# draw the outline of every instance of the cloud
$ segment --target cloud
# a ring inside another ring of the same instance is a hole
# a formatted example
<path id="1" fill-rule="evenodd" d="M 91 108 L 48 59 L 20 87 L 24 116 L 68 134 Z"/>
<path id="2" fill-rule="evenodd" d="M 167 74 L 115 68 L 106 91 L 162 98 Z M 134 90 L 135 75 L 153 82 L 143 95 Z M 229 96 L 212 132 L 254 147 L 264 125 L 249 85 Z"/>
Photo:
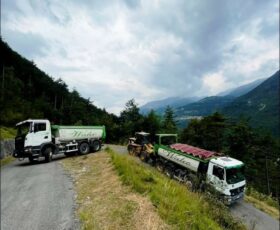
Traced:
<path id="1" fill-rule="evenodd" d="M 203 76 L 202 80 L 203 84 L 203 90 L 208 90 L 213 95 L 218 92 L 220 92 L 224 89 L 226 88 L 230 88 L 233 86 L 229 83 L 225 82 L 225 78 L 223 73 L 221 72 L 217 73 L 211 73 L 204 76 Z"/>
<path id="2" fill-rule="evenodd" d="M 2 0 L 2 36 L 14 49 L 28 58 L 33 59 L 38 66 L 55 78 L 61 77 L 71 88 L 75 87 L 84 97 L 91 97 L 95 104 L 117 114 L 123 108 L 126 101 L 134 97 L 140 105 L 152 100 L 175 96 L 202 96 L 211 95 L 256 79 L 269 76 L 279 69 L 279 30 L 279 4 L 272 0 L 266 1 L 237 1 L 211 0 L 206 2 L 201 0 L 186 1 L 182 0 L 171 1 L 129 0 L 102 1 L 68 1 L 64 0 L 56 1 L 14 0 L 16 1 Z"/>

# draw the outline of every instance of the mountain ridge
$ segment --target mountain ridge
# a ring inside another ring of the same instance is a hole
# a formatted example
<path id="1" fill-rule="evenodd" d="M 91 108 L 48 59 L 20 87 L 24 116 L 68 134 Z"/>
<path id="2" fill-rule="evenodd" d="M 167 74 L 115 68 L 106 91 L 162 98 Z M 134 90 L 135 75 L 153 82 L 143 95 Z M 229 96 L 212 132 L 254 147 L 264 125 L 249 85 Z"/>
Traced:
<path id="1" fill-rule="evenodd" d="M 279 69 L 270 77 L 263 82 L 258 86 L 246 94 L 239 97 L 234 100 L 228 105 L 222 109 L 222 113 L 234 119 L 237 119 L 243 116 L 249 119 L 250 124 L 254 127 L 263 128 L 271 131 L 273 135 L 279 136 L 279 92 Z"/>
<path id="2" fill-rule="evenodd" d="M 235 88 L 230 89 L 222 92 L 216 95 L 219 96 L 224 96 L 228 95 L 232 96 L 237 97 L 241 96 L 249 92 L 255 88 L 267 79 L 265 78 L 262 78 L 255 80 L 247 84 L 242 85 Z"/>
<path id="3" fill-rule="evenodd" d="M 152 109 L 158 113 L 159 115 L 163 114 L 167 106 L 171 107 L 175 110 L 182 109 L 182 107 L 187 107 L 189 104 L 196 103 L 203 99 L 208 100 L 212 103 L 212 98 L 217 97 L 221 98 L 221 104 L 224 104 L 225 101 L 231 102 L 227 99 L 230 97 L 238 97 L 243 95 L 247 93 L 256 87 L 263 82 L 267 78 L 261 78 L 256 80 L 255 80 L 247 84 L 242 85 L 232 89 L 224 91 L 218 94 L 213 96 L 201 97 L 186 97 L 188 98 L 180 97 L 170 97 L 160 100 L 156 100 L 148 102 L 140 107 L 140 111 L 142 114 L 146 114 Z M 222 97 L 227 97 L 225 98 Z"/>
<path id="4" fill-rule="evenodd" d="M 162 114 L 168 105 L 169 106 L 173 108 L 186 104 L 191 103 L 199 99 L 198 97 L 185 97 L 187 98 L 181 97 L 169 97 L 161 100 L 157 100 L 151 101 L 145 104 L 140 107 L 140 111 L 142 114 L 146 114 L 152 109 L 156 111 L 157 113 Z"/>

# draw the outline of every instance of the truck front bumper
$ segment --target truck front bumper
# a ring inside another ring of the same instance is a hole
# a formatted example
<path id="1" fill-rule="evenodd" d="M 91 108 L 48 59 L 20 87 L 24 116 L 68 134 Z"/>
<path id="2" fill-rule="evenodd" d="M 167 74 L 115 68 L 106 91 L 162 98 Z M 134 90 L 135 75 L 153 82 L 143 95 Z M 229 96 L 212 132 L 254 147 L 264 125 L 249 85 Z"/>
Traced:
<path id="1" fill-rule="evenodd" d="M 230 205 L 238 201 L 239 200 L 243 199 L 244 195 L 244 192 L 242 192 L 234 196 L 225 196 L 224 198 L 224 202 L 226 205 Z"/>
<path id="2" fill-rule="evenodd" d="M 24 150 L 18 151 L 20 150 L 14 150 L 13 155 L 13 157 L 18 158 L 22 158 L 35 157 L 39 157 L 41 153 L 40 149 L 38 149 L 31 147 L 25 147 Z"/>

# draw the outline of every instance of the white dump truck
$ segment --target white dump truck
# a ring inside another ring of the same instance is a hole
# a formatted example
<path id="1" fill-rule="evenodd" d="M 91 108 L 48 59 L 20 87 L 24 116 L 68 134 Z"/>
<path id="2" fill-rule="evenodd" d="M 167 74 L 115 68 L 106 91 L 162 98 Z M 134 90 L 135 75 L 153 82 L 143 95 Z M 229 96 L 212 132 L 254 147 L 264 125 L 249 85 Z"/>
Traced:
<path id="1" fill-rule="evenodd" d="M 49 120 L 29 119 L 16 124 L 17 130 L 17 135 L 15 138 L 15 149 L 13 155 L 16 158 L 29 158 L 29 161 L 32 162 L 40 157 L 44 157 L 46 162 L 51 161 L 53 155 L 61 153 L 68 155 L 74 152 L 78 152 L 80 154 L 87 154 L 91 151 L 99 151 L 106 136 L 105 126 L 69 126 L 51 125 Z"/>
<path id="2" fill-rule="evenodd" d="M 217 194 L 217 196 L 223 200 L 225 204 L 229 205 L 240 199 L 242 199 L 244 195 L 246 182 L 244 175 L 244 166 L 243 162 L 216 152 L 206 150 L 185 144 L 178 143 L 177 138 L 177 134 L 157 134 L 153 152 L 142 151 L 140 155 L 146 161 L 153 160 L 159 170 L 165 172 L 169 177 L 174 178 L 186 184 L 192 188 L 206 190 L 210 191 Z"/>

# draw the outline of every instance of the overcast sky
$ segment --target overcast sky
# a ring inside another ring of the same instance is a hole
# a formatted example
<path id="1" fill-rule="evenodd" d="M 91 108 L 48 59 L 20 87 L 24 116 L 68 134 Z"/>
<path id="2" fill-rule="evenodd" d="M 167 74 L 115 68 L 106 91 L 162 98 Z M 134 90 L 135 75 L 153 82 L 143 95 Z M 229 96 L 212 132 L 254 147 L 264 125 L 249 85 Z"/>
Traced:
<path id="1" fill-rule="evenodd" d="M 175 96 L 187 97 L 213 95 L 230 88 L 250 82 L 256 79 L 268 77 L 279 69 L 279 0 L 273 0 L 138 0 L 97 1 L 77 0 L 2 0 L 1 31 L 3 39 L 16 51 L 27 58 L 34 61 L 38 67 L 56 79 L 61 78 L 68 84 L 70 89 L 76 88 L 84 98 L 90 97 L 98 107 L 105 107 L 107 111 L 117 113 L 123 109 L 125 102 L 134 97 L 139 106 L 149 101 Z"/>

